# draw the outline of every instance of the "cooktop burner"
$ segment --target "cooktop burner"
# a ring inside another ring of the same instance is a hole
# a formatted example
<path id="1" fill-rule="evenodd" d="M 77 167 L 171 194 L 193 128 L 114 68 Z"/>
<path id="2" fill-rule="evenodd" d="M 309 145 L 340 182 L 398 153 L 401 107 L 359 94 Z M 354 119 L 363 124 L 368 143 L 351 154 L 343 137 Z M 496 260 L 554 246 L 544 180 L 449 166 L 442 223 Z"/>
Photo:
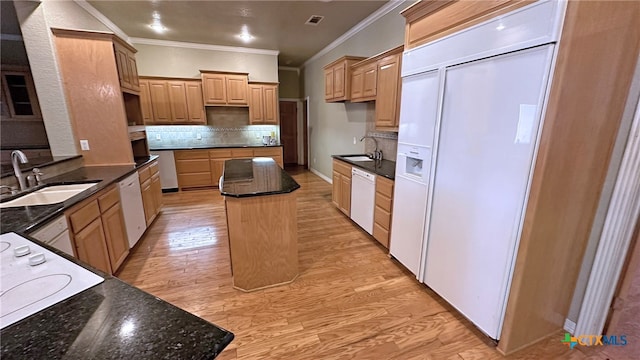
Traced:
<path id="1" fill-rule="evenodd" d="M 24 238 L 14 233 L 0 234 L 0 329 L 12 324 L 102 282 L 103 278 Z"/>

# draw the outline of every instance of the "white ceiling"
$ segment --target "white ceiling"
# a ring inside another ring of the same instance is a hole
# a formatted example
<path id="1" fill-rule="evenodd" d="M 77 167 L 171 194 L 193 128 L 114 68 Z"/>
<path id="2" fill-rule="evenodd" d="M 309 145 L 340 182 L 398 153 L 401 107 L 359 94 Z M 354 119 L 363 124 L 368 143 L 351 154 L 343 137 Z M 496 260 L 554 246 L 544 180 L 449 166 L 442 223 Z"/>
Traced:
<path id="1" fill-rule="evenodd" d="M 387 1 L 371 0 L 349 1 L 340 0 L 308 1 L 119 1 L 99 1 L 91 0 L 87 2 L 104 15 L 130 37 L 218 45 L 274 50 L 279 51 L 278 61 L 280 66 L 298 67 L 311 57 L 385 4 Z M 148 25 L 152 23 L 154 11 L 159 13 L 161 22 L 168 29 L 162 34 L 154 32 Z M 251 42 L 245 43 L 237 36 L 245 25 L 254 38 Z M 316 26 L 304 25 L 311 15 L 320 15 L 326 17 Z"/>

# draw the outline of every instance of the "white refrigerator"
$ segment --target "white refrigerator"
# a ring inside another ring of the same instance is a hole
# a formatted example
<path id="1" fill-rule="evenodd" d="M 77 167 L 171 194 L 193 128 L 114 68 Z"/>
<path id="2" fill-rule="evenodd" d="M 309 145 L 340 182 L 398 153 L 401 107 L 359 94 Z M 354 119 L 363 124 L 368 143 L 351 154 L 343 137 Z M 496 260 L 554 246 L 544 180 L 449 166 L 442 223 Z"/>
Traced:
<path id="1" fill-rule="evenodd" d="M 542 1 L 448 37 L 405 52 L 403 58 L 403 82 L 398 154 L 397 163 L 401 163 L 401 139 L 426 133 L 432 140 L 433 155 L 428 179 L 424 180 L 426 196 L 412 194 L 402 190 L 403 175 L 396 173 L 396 190 L 394 196 L 394 218 L 390 248 L 392 254 L 422 281 L 492 338 L 499 339 L 528 195 L 552 65 L 564 7 L 564 2 Z M 438 74 L 437 81 L 422 81 L 406 92 L 405 81 L 422 74 Z M 435 90 L 436 103 L 429 105 L 428 115 L 436 108 L 434 116 L 423 116 L 426 100 L 420 95 Z M 422 228 L 417 220 L 411 225 L 406 219 L 394 220 L 397 214 L 404 218 L 424 218 Z M 415 120 L 434 131 L 433 136 L 423 129 L 416 132 Z M 394 228 L 397 224 L 411 226 L 411 230 Z M 412 236 L 422 231 L 421 241 L 416 242 Z"/>

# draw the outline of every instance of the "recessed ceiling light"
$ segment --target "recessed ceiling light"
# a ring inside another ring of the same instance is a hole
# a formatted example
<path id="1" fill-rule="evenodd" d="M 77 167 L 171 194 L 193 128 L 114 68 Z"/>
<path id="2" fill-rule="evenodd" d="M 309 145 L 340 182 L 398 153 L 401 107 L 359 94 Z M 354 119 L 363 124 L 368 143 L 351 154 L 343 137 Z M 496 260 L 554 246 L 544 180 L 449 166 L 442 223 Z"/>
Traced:
<path id="1" fill-rule="evenodd" d="M 247 25 L 243 25 L 241 32 L 236 36 L 239 38 L 244 42 L 247 43 L 254 39 L 254 35 L 253 37 L 249 32 Z"/>
<path id="2" fill-rule="evenodd" d="M 152 24 L 147 25 L 156 32 L 161 33 L 162 33 L 168 29 L 161 23 L 161 19 L 160 14 L 156 11 L 154 11 L 152 15 L 153 20 Z"/>

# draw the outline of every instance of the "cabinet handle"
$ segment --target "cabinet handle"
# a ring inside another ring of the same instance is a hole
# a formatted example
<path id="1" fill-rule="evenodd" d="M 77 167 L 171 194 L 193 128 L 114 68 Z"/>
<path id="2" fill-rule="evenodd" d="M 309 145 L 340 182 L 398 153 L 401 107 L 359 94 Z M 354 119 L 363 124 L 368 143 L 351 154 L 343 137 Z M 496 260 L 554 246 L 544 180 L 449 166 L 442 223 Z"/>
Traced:
<path id="1" fill-rule="evenodd" d="M 380 70 L 384 70 L 394 65 L 392 64 L 387 64 L 389 65 L 385 65 L 381 67 L 380 66 Z"/>

